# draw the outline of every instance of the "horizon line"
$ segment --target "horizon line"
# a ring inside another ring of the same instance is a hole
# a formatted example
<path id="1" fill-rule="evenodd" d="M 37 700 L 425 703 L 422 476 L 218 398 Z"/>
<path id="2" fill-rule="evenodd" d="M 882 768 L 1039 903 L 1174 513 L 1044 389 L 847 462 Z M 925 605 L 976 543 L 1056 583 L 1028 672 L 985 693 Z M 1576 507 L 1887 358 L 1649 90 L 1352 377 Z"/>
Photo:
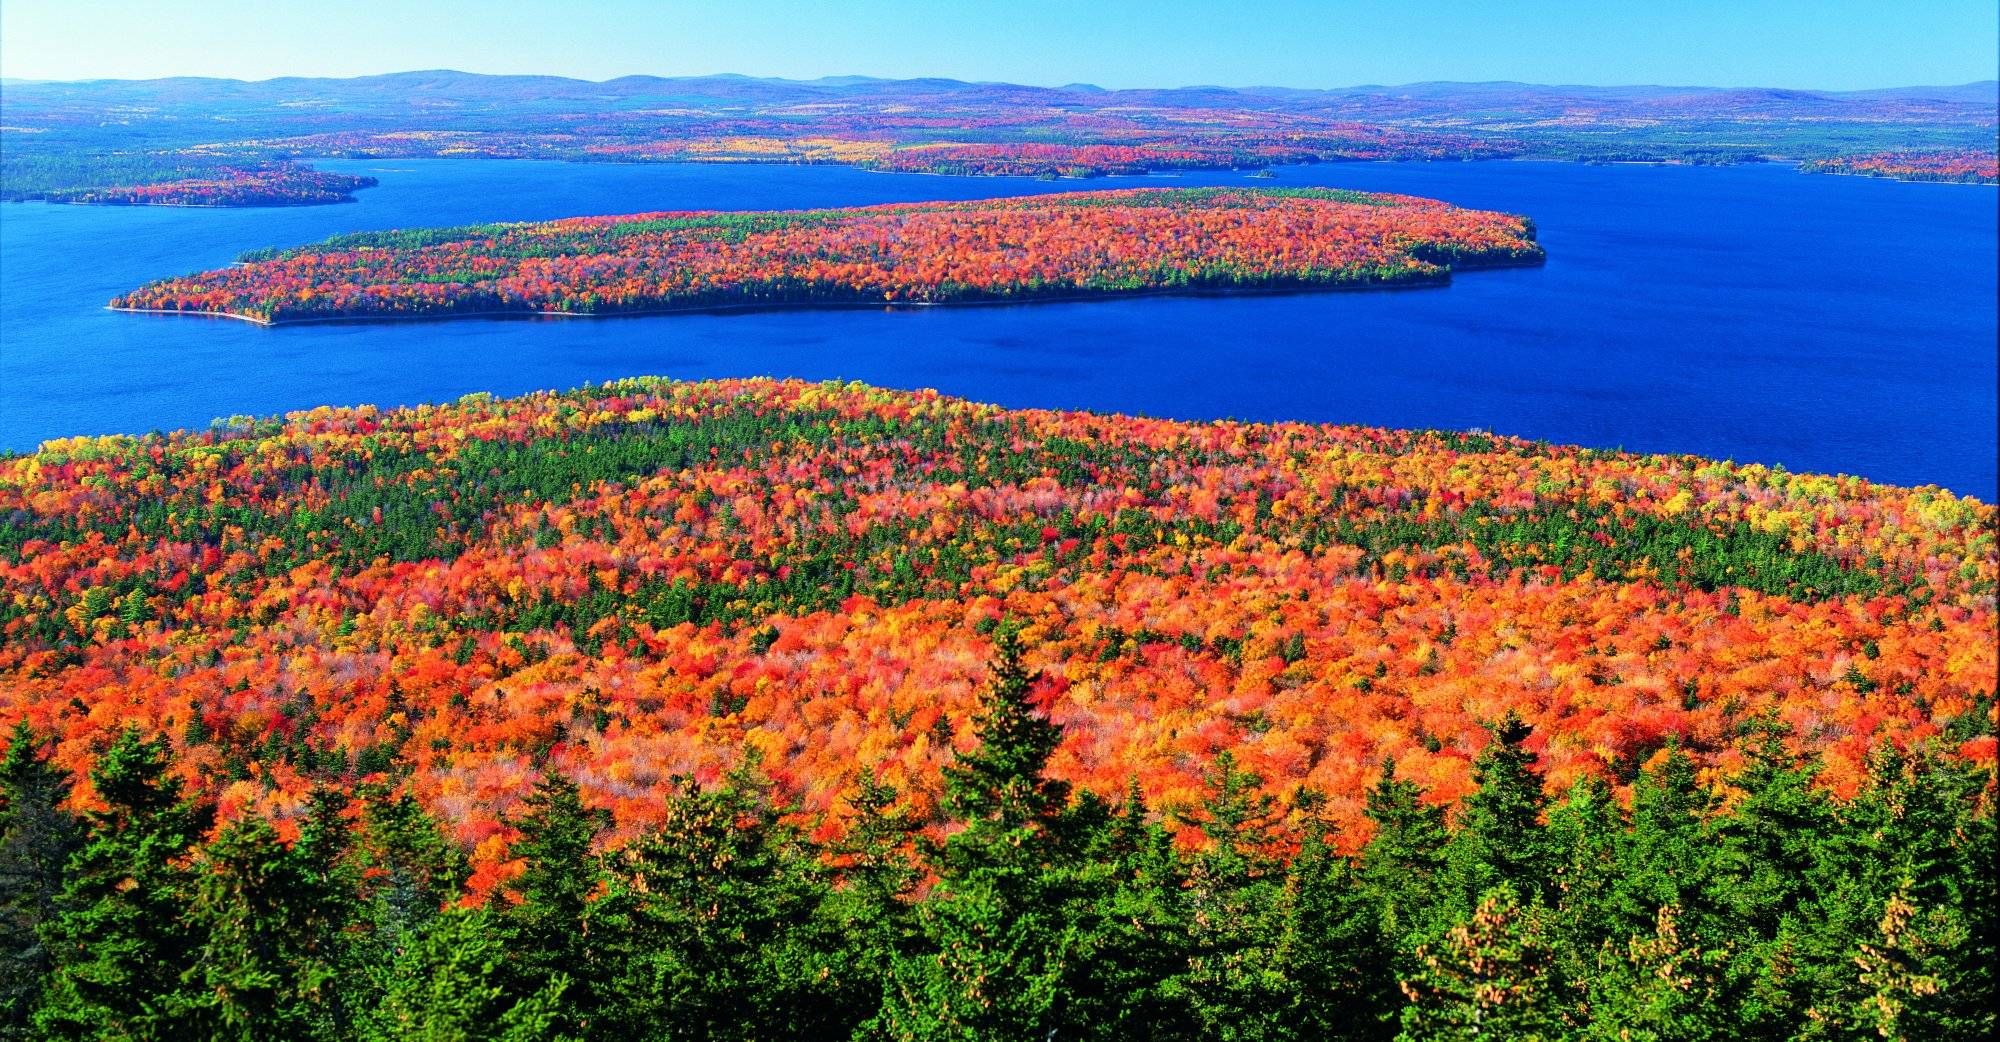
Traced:
<path id="1" fill-rule="evenodd" d="M 597 86 L 633 79 L 670 81 L 732 79 L 817 86 L 834 80 L 888 83 L 936 82 L 973 86 L 1023 87 L 1037 90 L 1116 93 L 1129 92 L 1219 90 L 1237 92 L 1278 90 L 1327 93 L 1432 86 L 1485 86 L 1502 85 L 1559 89 L 1776 90 L 1835 95 L 1901 90 L 1957 90 L 1993 85 L 2000 103 L 2000 79 L 1989 78 L 1950 83 L 1916 83 L 1853 88 L 1796 87 L 1771 84 L 1614 83 L 1549 82 L 1511 79 L 1454 80 L 1436 79 L 1307 87 L 1272 83 L 1233 85 L 1200 83 L 1171 86 L 1106 87 L 1085 81 L 1072 81 L 1056 85 L 1005 80 L 970 80 L 940 75 L 892 77 L 858 73 L 832 74 L 808 78 L 729 72 L 664 74 L 660 73 L 630 73 L 599 79 L 557 73 L 482 72 L 442 67 L 344 75 L 285 75 L 250 79 L 241 77 L 197 74 L 139 77 L 98 76 L 70 78 L 34 77 L 0 77 L 0 85 L 34 85 L 141 84 L 180 80 L 192 80 L 256 85 L 288 80 L 348 81 L 434 74 L 496 79 L 517 78 L 554 79 Z"/>

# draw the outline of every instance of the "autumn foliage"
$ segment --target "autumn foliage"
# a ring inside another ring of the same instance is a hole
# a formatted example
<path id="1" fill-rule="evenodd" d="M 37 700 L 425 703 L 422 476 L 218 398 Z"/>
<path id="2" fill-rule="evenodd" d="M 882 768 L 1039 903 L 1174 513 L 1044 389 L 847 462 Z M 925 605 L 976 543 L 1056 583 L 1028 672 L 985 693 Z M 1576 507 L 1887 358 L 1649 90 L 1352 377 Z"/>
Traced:
<path id="1" fill-rule="evenodd" d="M 312 784 L 398 776 L 469 845 L 486 887 L 507 862 L 504 812 L 548 765 L 574 778 L 626 835 L 661 814 L 668 778 L 713 779 L 754 749 L 784 796 L 812 814 L 830 813 L 857 764 L 874 764 L 922 810 L 941 769 L 970 739 L 967 721 L 1000 618 L 1022 626 L 1042 708 L 1064 731 L 1050 768 L 1080 788 L 1114 796 L 1136 777 L 1153 807 L 1197 800 L 1202 770 L 1225 750 L 1279 791 L 1312 785 L 1351 846 L 1367 837 L 1361 794 L 1388 758 L 1435 803 L 1464 796 L 1490 720 L 1522 713 L 1551 792 L 1592 776 L 1620 784 L 1671 743 L 1725 776 L 1739 763 L 1738 738 L 1757 721 L 1781 723 L 1836 793 L 1855 785 L 1872 745 L 1922 742 L 1993 762 L 1995 508 L 1936 488 L 1909 489 L 1682 457 L 1645 457 L 1474 435 L 1283 424 L 1195 423 L 1001 408 L 853 385 L 632 380 L 587 390 L 390 411 L 330 408 L 164 436 L 65 439 L 0 463 L 0 727 L 21 719 L 57 740 L 55 760 L 78 774 L 125 724 L 172 737 L 177 773 L 234 816 L 293 817 Z"/>
<path id="2" fill-rule="evenodd" d="M 1905 180 L 1992 184 L 2000 183 L 2000 157 L 1993 151 L 1963 150 L 1893 152 L 1843 156 L 1803 162 L 1800 169 L 1805 172 L 1881 177 Z"/>
<path id="3" fill-rule="evenodd" d="M 114 308 L 227 314 L 267 322 L 336 318 L 508 313 L 583 314 L 707 307 L 896 302 L 941 303 L 1148 292 L 1342 288 L 1444 282 L 1453 266 L 1539 263 L 1543 254 L 1526 219 L 1409 197 L 1328 190 L 1150 189 L 829 210 L 764 212 L 677 212 L 346 235 L 315 246 L 246 255 L 247 264 L 154 283 L 112 301 Z"/>
<path id="4" fill-rule="evenodd" d="M 328 173 L 289 163 L 253 163 L 237 166 L 220 166 L 201 175 L 148 182 L 100 186 L 47 188 L 26 197 L 58 203 L 109 205 L 220 206 L 268 206 L 311 205 L 354 201 L 351 192 L 378 184 L 374 177 Z"/>

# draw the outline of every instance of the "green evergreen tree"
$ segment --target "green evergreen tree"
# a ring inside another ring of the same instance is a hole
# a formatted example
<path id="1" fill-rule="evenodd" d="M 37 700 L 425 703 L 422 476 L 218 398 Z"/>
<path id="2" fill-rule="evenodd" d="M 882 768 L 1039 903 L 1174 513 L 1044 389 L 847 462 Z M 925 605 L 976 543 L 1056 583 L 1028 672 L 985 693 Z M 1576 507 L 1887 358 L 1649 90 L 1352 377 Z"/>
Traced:
<path id="1" fill-rule="evenodd" d="M 768 783 L 749 756 L 718 786 L 706 790 L 688 778 L 679 781 L 661 823 L 613 857 L 614 890 L 590 912 L 587 928 L 615 949 L 620 975 L 609 986 L 601 1028 L 594 1023 L 591 1037 L 631 1038 L 653 1025 L 672 1024 L 672 1038 L 715 1041 L 845 1036 L 856 1025 L 840 1022 L 830 974 L 844 969 L 825 957 L 849 939 L 829 933 L 808 936 L 825 890 L 793 830 L 782 823 Z"/>
<path id="2" fill-rule="evenodd" d="M 30 1020 L 51 966 L 40 932 L 54 916 L 67 862 L 83 841 L 82 825 L 63 805 L 70 793 L 69 774 L 42 756 L 40 738 L 23 719 L 10 733 L 6 753 L 0 757 L 0 1039 L 9 1042 L 34 1038 Z"/>
<path id="3" fill-rule="evenodd" d="M 1381 934 L 1382 913 L 1363 888 L 1353 865 L 1334 850 L 1324 829 L 1309 830 L 1289 868 L 1281 907 L 1274 962 L 1283 980 L 1287 1002 L 1270 1037 L 1300 1040 L 1345 1039 L 1354 1041 L 1392 1038 L 1399 1007 L 1391 945 Z"/>
<path id="4" fill-rule="evenodd" d="M 287 846 L 267 820 L 252 816 L 233 823 L 203 849 L 198 869 L 193 912 L 204 940 L 196 965 L 189 969 L 179 1024 L 194 1037 L 249 1042 L 343 1038 L 352 1032 L 352 1020 L 339 989 L 343 969 L 342 935 L 355 916 L 354 879 L 343 870 L 344 834 L 338 827 L 338 803 L 322 793 L 297 842 Z"/>
<path id="5" fill-rule="evenodd" d="M 821 904 L 821 934 L 842 940 L 824 958 L 839 961 L 827 974 L 837 1019 L 855 1029 L 870 1020 L 881 1007 L 884 984 L 899 958 L 913 951 L 917 935 L 915 896 L 923 875 L 915 857 L 921 841 L 921 823 L 901 801 L 901 794 L 871 768 L 860 771 L 846 800 L 853 814 L 848 830 L 828 851 L 838 863 L 834 873 L 836 886 Z"/>
<path id="6" fill-rule="evenodd" d="M 449 903 L 458 899 L 470 872 L 465 853 L 442 832 L 438 824 L 408 791 L 396 794 L 378 784 L 360 789 L 361 810 L 360 829 L 355 842 L 355 859 L 362 875 L 357 892 L 366 909 L 367 936 L 358 942 L 369 964 L 382 967 L 393 961 L 410 933 L 421 931 Z"/>
<path id="7" fill-rule="evenodd" d="M 1495 887 L 1508 886 L 1527 903 L 1546 902 L 1556 860 L 1543 820 L 1546 803 L 1541 777 L 1533 768 L 1535 755 L 1524 747 L 1533 730 L 1511 710 L 1503 719 L 1487 728 L 1493 738 L 1473 763 L 1473 778 L 1477 789 L 1463 800 L 1457 813 L 1457 827 L 1447 847 L 1447 858 L 1461 915 L 1470 909 Z"/>
<path id="8" fill-rule="evenodd" d="M 1701 1042 L 1726 1036 L 1726 1020 L 1718 1006 L 1726 954 L 1706 951 L 1679 932 L 1676 909 L 1669 905 L 1661 907 L 1650 935 L 1629 937 L 1621 943 L 1606 942 L 1596 954 L 1596 964 L 1584 987 L 1586 993 L 1583 1038 L 1597 1042 Z"/>
<path id="9" fill-rule="evenodd" d="M 1047 762 L 1060 740 L 1060 729 L 1038 712 L 1032 701 L 1035 676 L 1024 665 L 1021 644 L 1011 628 L 1001 628 L 977 726 L 979 745 L 944 770 L 944 806 L 958 830 L 947 838 L 937 856 L 938 881 L 920 912 L 922 949 L 898 960 L 875 1032 L 888 1038 L 945 1042 L 1044 1038 L 1073 1024 L 1072 985 L 1083 971 L 1081 948 L 1091 929 L 1070 916 L 1086 907 L 1070 900 L 1075 880 L 1066 859 L 1077 850 L 1066 820 L 1069 786 L 1046 775 Z"/>
<path id="10" fill-rule="evenodd" d="M 507 964 L 522 954 L 508 945 L 507 934 L 494 911 L 453 909 L 443 912 L 409 934 L 383 978 L 387 987 L 378 1005 L 363 1013 L 355 1038 L 362 1042 L 575 1042 L 559 1026 L 566 1013 L 561 999 L 569 978 L 559 972 L 524 997 L 511 996 L 503 982 L 512 977 Z"/>
<path id="11" fill-rule="evenodd" d="M 1727 813 L 1712 819 L 1704 831 L 1710 869 L 1703 877 L 1702 904 L 1716 910 L 1714 933 L 1741 940 L 1733 946 L 1723 1003 L 1736 1016 L 1728 1031 L 1745 1039 L 1789 1039 L 1805 1028 L 1810 1011 L 1820 1007 L 1815 960 L 1825 954 L 1815 937 L 1809 885 L 1833 822 L 1826 794 L 1813 786 L 1814 771 L 1787 752 L 1777 731 L 1766 731 L 1749 750 L 1749 763 L 1733 782 L 1743 793 Z"/>
<path id="12" fill-rule="evenodd" d="M 1965 1017 L 1949 993 L 1951 952 L 1965 944 L 1968 934 L 1964 923 L 1951 909 L 1920 910 L 1911 900 L 1912 885 L 1907 881 L 1888 899 L 1874 936 L 1859 944 L 1855 962 L 1865 994 L 1848 1012 L 1852 1022 L 1891 1042 L 1984 1037 L 1967 1029 L 1992 1026 L 1992 1010 L 1985 1010 L 1984 1025 Z"/>
<path id="13" fill-rule="evenodd" d="M 1385 757 L 1378 782 L 1366 793 L 1365 812 L 1376 830 L 1363 852 L 1359 867 L 1360 880 L 1382 911 L 1384 937 L 1395 939 L 1429 934 L 1440 913 L 1440 894 L 1449 839 L 1444 808 L 1421 802 L 1422 790 L 1417 784 L 1395 778 L 1395 761 Z"/>
<path id="14" fill-rule="evenodd" d="M 195 964 L 203 939 L 188 915 L 194 889 L 188 856 L 212 822 L 212 808 L 184 798 L 180 783 L 168 774 L 169 751 L 165 738 L 143 739 L 135 728 L 120 732 L 89 774 L 104 809 L 87 814 L 88 839 L 70 860 L 56 915 L 43 932 L 54 965 L 42 1005 L 35 1014 L 35 1027 L 48 1039 L 145 1040 L 181 1038 L 176 1013 L 183 1004 L 182 978 Z"/>
<path id="15" fill-rule="evenodd" d="M 1442 938 L 1417 949 L 1417 970 L 1400 984 L 1408 1001 L 1401 1014 L 1400 1039 L 1409 1042 L 1445 1042 L 1449 1040 L 1504 1039 L 1514 1042 L 1544 1042 L 1567 1037 L 1569 1029 L 1562 1015 L 1562 991 L 1542 909 L 1524 904 L 1504 885 L 1484 895 L 1466 921 L 1448 931 Z"/>
<path id="16" fill-rule="evenodd" d="M 577 784 L 551 769 L 523 801 L 524 812 L 514 823 L 520 834 L 511 852 L 524 861 L 524 871 L 507 884 L 504 899 L 514 900 L 502 919 L 511 955 L 505 966 L 511 978 L 509 996 L 519 1002 L 531 1002 L 561 982 L 561 1010 L 557 1022 L 563 1032 L 583 1037 L 608 996 L 600 994 L 609 972 L 602 967 L 586 923 L 589 901 L 606 879 L 601 857 L 594 849 L 596 839 L 610 821 L 608 812 L 584 806 Z"/>
<path id="17" fill-rule="evenodd" d="M 1074 1019 L 1087 1038 L 1198 1038 L 1201 1028 L 1187 974 L 1194 952 L 1187 866 L 1166 824 L 1151 816 L 1135 778 L 1120 808 L 1105 820 L 1089 852 L 1078 861 L 1079 871 L 1093 874 L 1079 889 L 1099 906 L 1088 920 L 1095 927 L 1083 941 L 1083 966 L 1089 982 L 1073 992 Z"/>
<path id="18" fill-rule="evenodd" d="M 1598 952 L 1607 944 L 1620 943 L 1633 934 L 1618 918 L 1614 899 L 1617 883 L 1625 872 L 1618 860 L 1618 843 L 1626 828 L 1622 813 L 1607 783 L 1592 777 L 1578 783 L 1548 811 L 1547 835 L 1554 873 L 1545 889 L 1549 896 L 1553 936 L 1566 979 L 1579 979 L 1590 973 Z"/>
<path id="19" fill-rule="evenodd" d="M 1713 810 L 1713 800 L 1700 784 L 1694 759 L 1675 746 L 1653 766 L 1641 772 L 1633 783 L 1628 828 L 1616 835 L 1618 870 L 1606 899 L 1615 935 L 1631 935 L 1654 923 L 1660 909 L 1671 906 L 1679 910 L 1676 928 L 1686 932 L 1690 919 L 1698 928 L 1714 918 L 1702 899 L 1707 860 L 1704 827 Z"/>
<path id="20" fill-rule="evenodd" d="M 1218 754 L 1204 779 L 1207 792 L 1201 812 L 1193 821 L 1203 833 L 1207 844 L 1192 860 L 1189 882 L 1190 925 L 1193 954 L 1187 985 L 1208 1037 L 1226 1040 L 1270 1038 L 1280 1030 L 1290 988 L 1277 962 L 1278 916 L 1285 885 L 1284 869 L 1277 852 L 1283 815 L 1275 798 L 1263 792 L 1263 778 L 1239 767 L 1228 751 Z"/>

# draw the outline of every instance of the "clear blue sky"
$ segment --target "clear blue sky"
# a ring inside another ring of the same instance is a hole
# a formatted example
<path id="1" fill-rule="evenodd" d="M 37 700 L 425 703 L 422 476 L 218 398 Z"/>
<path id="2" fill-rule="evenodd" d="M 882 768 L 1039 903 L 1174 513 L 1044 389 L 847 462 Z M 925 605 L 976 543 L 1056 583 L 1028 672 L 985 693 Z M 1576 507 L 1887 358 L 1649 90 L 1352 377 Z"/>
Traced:
<path id="1" fill-rule="evenodd" d="M 253 79 L 284 75 L 352 75 L 435 67 L 497 73 L 551 73 L 599 80 L 626 74 L 686 75 L 725 72 L 806 78 L 824 75 L 939 76 L 1052 85 L 1080 81 L 1115 87 L 1205 84 L 1315 87 L 1446 79 L 1508 79 L 1552 83 L 1772 86 L 1829 89 L 1956 83 L 1995 77 L 2000 20 L 1995 0 L 1040 0 L 835 0 L 784 3 L 765 0 L 442 0 L 341 0 L 309 4 L 287 0 L 7 0 L 0 4 L 0 76 L 54 79 L 211 75 Z"/>

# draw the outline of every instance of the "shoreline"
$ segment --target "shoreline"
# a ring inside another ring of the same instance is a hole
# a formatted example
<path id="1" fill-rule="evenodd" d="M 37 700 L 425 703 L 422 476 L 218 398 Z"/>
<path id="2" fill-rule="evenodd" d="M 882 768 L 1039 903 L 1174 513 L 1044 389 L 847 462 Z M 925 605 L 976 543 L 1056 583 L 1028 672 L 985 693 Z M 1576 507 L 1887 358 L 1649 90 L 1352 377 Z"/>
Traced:
<path id="1" fill-rule="evenodd" d="M 1162 297 L 1202 298 L 1298 295 L 1325 293 L 1436 289 L 1449 287 L 1454 272 L 1542 267 L 1546 256 L 1527 260 L 1462 262 L 1447 269 L 1443 277 L 1351 285 L 1269 287 L 1241 289 L 1161 289 L 1075 293 L 1006 299 L 861 301 L 849 300 L 694 305 L 587 312 L 548 310 L 506 310 L 450 311 L 420 314 L 365 314 L 270 320 L 233 312 L 106 306 L 107 310 L 131 314 L 228 318 L 267 328 L 338 323 L 446 321 L 463 318 L 539 319 L 550 318 L 605 319 L 673 314 L 721 314 L 767 311 L 810 310 L 913 310 L 962 307 L 998 307 Z"/>
<path id="2" fill-rule="evenodd" d="M 2000 181 L 1973 181 L 1931 178 L 1900 177 L 1887 175 L 1838 171 L 1816 170 L 1809 171 L 1800 169 L 1799 173 L 1806 176 L 1822 176 L 1847 177 L 1865 180 L 1875 180 L 1911 184 L 1930 184 L 1993 188 L 2000 187 Z"/>

